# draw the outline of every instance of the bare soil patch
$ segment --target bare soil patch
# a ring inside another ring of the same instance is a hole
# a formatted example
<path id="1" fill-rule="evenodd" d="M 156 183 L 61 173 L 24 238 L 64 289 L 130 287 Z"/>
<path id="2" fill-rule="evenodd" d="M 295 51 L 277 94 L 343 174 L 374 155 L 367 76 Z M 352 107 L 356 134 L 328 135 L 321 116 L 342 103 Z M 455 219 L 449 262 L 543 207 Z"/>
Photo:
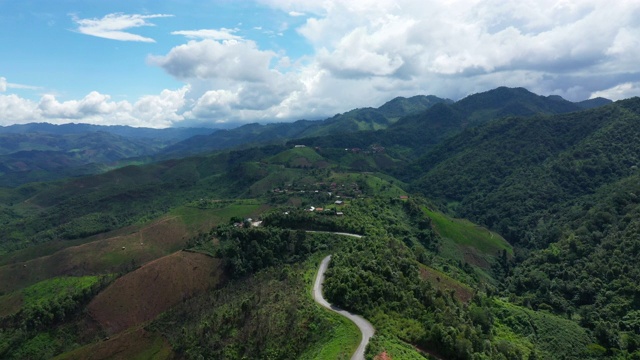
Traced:
<path id="1" fill-rule="evenodd" d="M 102 341 L 88 345 L 57 357 L 54 359 L 89 359 L 93 360 L 112 359 L 156 359 L 161 360 L 174 358 L 170 345 L 161 335 L 148 332 L 141 328 L 137 328 L 111 337 Z"/>
<path id="2" fill-rule="evenodd" d="M 101 239 L 75 246 L 64 248 L 52 254 L 29 260 L 5 265 L 0 267 L 0 293 L 8 293 L 43 280 L 59 276 L 79 276 L 101 274 L 120 271 L 129 266 L 138 266 L 178 250 L 184 245 L 189 235 L 184 223 L 177 218 L 166 218 L 131 233 Z"/>
<path id="3" fill-rule="evenodd" d="M 461 252 L 462 252 L 464 261 L 472 265 L 474 265 L 484 269 L 490 269 L 491 265 L 483 255 L 476 249 L 472 247 L 468 246 L 460 246 Z"/>
<path id="4" fill-rule="evenodd" d="M 220 283 L 223 278 L 223 273 L 220 260 L 202 254 L 181 251 L 151 262 L 132 272 L 121 277 L 94 298 L 88 306 L 88 311 L 91 317 L 98 322 L 108 334 L 115 334 L 136 325 L 142 324 L 151 320 L 172 306 L 203 291 Z"/>
<path id="5" fill-rule="evenodd" d="M 442 291 L 453 290 L 454 292 L 454 297 L 461 302 L 468 303 L 473 295 L 473 290 L 467 286 L 452 278 L 447 275 L 429 267 L 420 267 L 420 274 L 421 278 L 428 281 L 436 288 Z"/>

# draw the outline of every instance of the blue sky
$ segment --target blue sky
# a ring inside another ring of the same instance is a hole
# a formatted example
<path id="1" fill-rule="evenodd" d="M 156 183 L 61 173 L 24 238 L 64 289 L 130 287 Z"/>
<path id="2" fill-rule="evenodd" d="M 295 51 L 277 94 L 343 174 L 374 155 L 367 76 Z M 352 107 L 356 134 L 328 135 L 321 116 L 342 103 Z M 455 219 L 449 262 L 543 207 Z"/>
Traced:
<path id="1" fill-rule="evenodd" d="M 215 2 L 197 1 L 71 1 L 67 0 L 57 1 L 40 0 L 36 1 L 0 1 L 0 32 L 12 35 L 3 37 L 0 64 L 0 73 L 11 81 L 33 85 L 58 94 L 65 98 L 81 98 L 91 91 L 110 94 L 115 97 L 134 99 L 143 95 L 157 93 L 159 89 L 180 87 L 182 83 L 165 74 L 161 68 L 147 65 L 147 55 L 153 54 L 160 55 L 185 42 L 185 36 L 171 35 L 172 31 L 227 28 L 236 30 L 234 34 L 252 39 L 269 48 L 299 57 L 312 50 L 304 40 L 290 26 L 300 25 L 305 19 L 291 16 L 284 12 L 264 5 L 247 2 L 219 1 Z M 152 40 L 156 42 L 132 41 L 120 41 L 84 35 L 78 32 L 78 19 L 100 19 L 109 14 L 135 14 L 143 16 L 167 15 L 163 17 L 145 19 L 147 25 L 123 30 Z M 26 97 L 37 98 L 37 93 L 25 91 L 15 91 Z"/>
<path id="2" fill-rule="evenodd" d="M 521 86 L 543 95 L 557 94 L 574 101 L 599 96 L 617 99 L 640 95 L 640 1 L 544 0 L 533 2 L 494 0 L 371 0 L 349 1 L 327 0 L 194 1 L 48 0 L 17 1 L 0 0 L 0 115 L 0 125 L 30 122 L 116 124 L 157 127 L 319 119 L 357 107 L 378 106 L 396 96 L 431 94 L 456 100 L 470 94 L 501 86 Z"/>

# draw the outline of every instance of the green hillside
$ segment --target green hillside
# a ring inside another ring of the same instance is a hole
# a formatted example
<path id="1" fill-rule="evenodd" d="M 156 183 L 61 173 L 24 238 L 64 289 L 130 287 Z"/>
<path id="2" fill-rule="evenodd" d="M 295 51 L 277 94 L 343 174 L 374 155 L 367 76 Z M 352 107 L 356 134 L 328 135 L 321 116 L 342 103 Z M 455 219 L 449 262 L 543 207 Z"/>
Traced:
<path id="1" fill-rule="evenodd" d="M 421 157 L 443 141 L 465 130 L 509 116 L 533 116 L 543 114 L 555 114 L 568 113 L 582 110 L 582 106 L 557 97 L 546 97 L 537 95 L 522 88 L 511 88 L 502 87 L 485 92 L 473 94 L 454 103 L 444 101 L 436 103 L 422 111 L 404 116 L 385 129 L 355 133 L 346 133 L 339 136 L 317 136 L 297 142 L 310 146 L 333 148 L 367 148 L 373 145 L 386 147 L 388 153 L 397 158 L 411 160 Z M 394 172 L 400 176 L 410 176 L 415 170 L 409 167 L 407 173 Z"/>
<path id="2" fill-rule="evenodd" d="M 504 294 L 516 294 L 517 302 L 533 308 L 551 311 L 573 320 L 593 333 L 605 353 L 611 354 L 612 349 L 625 349 L 631 353 L 636 350 L 633 320 L 637 311 L 635 278 L 638 270 L 634 257 L 637 240 L 635 215 L 638 209 L 637 193 L 640 125 L 640 99 L 634 98 L 591 110 L 564 115 L 504 119 L 460 134 L 417 161 L 413 168 L 416 174 L 421 173 L 412 184 L 413 189 L 427 194 L 456 215 L 474 220 L 503 235 L 517 250 L 504 283 Z"/>
<path id="3" fill-rule="evenodd" d="M 288 167 L 313 167 L 318 165 L 318 163 L 325 160 L 324 158 L 311 148 L 303 147 L 299 147 L 284 151 L 266 160 L 271 163 L 285 165 Z"/>
<path id="4" fill-rule="evenodd" d="M 244 125 L 234 129 L 217 131 L 207 136 L 196 136 L 168 147 L 160 154 L 160 158 L 175 157 L 205 153 L 229 148 L 248 147 L 271 143 L 280 143 L 295 139 L 310 137 L 327 136 L 335 137 L 366 130 L 376 130 L 386 128 L 401 117 L 423 111 L 436 104 L 451 101 L 433 96 L 415 96 L 410 98 L 396 98 L 378 108 L 368 108 L 356 109 L 319 121 L 301 120 L 290 123 L 250 124 Z"/>
<path id="5" fill-rule="evenodd" d="M 311 122 L 266 126 L 251 124 L 240 128 L 241 140 L 231 131 L 216 131 L 229 145 L 245 147 L 183 158 L 167 152 L 172 159 L 122 167 L 98 174 L 0 189 L 0 358 L 106 358 L 348 359 L 360 336 L 351 323 L 315 304 L 309 292 L 321 258 L 333 255 L 324 283 L 324 296 L 333 304 L 367 318 L 377 330 L 366 351 L 366 359 L 635 359 L 640 353 L 640 288 L 637 284 L 640 222 L 640 99 L 634 98 L 602 106 L 606 100 L 572 103 L 556 96 L 539 96 L 522 89 L 500 88 L 452 103 L 424 97 L 395 99 L 377 109 L 356 109 L 323 122 L 327 134 L 348 123 L 352 132 L 290 140 L 308 129 Z M 207 136 L 181 143 L 183 150 L 199 151 L 214 138 Z M 272 141 L 282 144 L 258 146 L 248 144 Z"/>

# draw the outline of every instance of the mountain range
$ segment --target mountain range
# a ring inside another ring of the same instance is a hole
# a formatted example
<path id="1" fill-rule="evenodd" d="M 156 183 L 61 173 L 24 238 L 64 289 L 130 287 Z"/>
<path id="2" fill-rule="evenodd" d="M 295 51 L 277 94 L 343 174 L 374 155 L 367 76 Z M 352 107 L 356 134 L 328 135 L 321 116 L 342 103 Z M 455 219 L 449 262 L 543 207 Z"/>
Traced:
<path id="1" fill-rule="evenodd" d="M 27 176 L 0 191 L 0 322 L 5 335 L 0 342 L 0 357 L 23 358 L 36 355 L 65 358 L 153 357 L 162 358 L 223 358 L 328 359 L 348 357 L 359 335 L 350 324 L 316 306 L 308 294 L 319 260 L 332 253 L 324 287 L 329 302 L 367 318 L 377 330 L 368 347 L 367 358 L 420 359 L 631 359 L 640 354 L 640 289 L 637 285 L 640 214 L 640 99 L 567 101 L 557 96 L 540 96 L 521 88 L 502 87 L 455 101 L 429 96 L 397 98 L 378 108 L 356 109 L 325 120 L 263 125 L 254 124 L 177 139 L 137 138 L 103 132 L 57 135 L 13 132 L 27 140 L 1 145 L 9 155 L 28 164 L 44 163 L 38 170 L 57 176 L 57 182 L 34 182 Z M 45 160 L 50 156 L 94 145 L 101 150 L 90 163 Z M 64 169 L 80 169 L 91 164 L 112 164 L 113 169 L 97 168 L 69 178 Z M 330 235 L 325 232 L 360 234 L 362 238 Z M 42 148 L 24 149 L 28 139 Z M 10 168 L 4 176 L 21 172 Z"/>

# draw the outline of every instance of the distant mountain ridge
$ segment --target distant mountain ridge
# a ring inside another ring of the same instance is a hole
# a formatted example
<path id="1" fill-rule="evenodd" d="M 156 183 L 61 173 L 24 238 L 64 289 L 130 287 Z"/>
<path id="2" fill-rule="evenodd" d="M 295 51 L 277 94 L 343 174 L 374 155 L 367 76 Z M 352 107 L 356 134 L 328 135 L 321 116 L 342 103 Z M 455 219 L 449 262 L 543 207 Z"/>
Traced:
<path id="1" fill-rule="evenodd" d="M 17 186 L 27 182 L 40 181 L 48 181 L 66 177 L 92 174 L 122 165 L 121 161 L 128 159 L 125 163 L 140 163 L 142 158 L 149 158 L 168 145 L 199 134 L 208 134 L 217 130 L 208 128 L 172 128 L 162 129 L 140 128 L 125 126 L 106 126 L 86 124 L 69 124 L 57 125 L 46 123 L 33 123 L 0 127 L 0 186 Z"/>
<path id="2" fill-rule="evenodd" d="M 15 134 L 38 133 L 43 133 L 59 135 L 65 135 L 80 134 L 98 132 L 105 132 L 125 137 L 136 138 L 150 138 L 154 139 L 179 141 L 197 135 L 209 134 L 217 130 L 213 128 L 168 128 L 160 129 L 114 125 L 109 126 L 88 124 L 64 124 L 58 125 L 47 123 L 30 123 L 28 124 L 19 124 L 7 126 L 0 126 L 0 134 L 11 133 Z"/>
<path id="3" fill-rule="evenodd" d="M 597 107 L 612 101 L 600 98 L 574 103 L 557 96 L 540 96 L 521 88 L 500 87 L 483 93 L 474 94 L 456 102 L 434 96 L 397 97 L 376 108 L 371 107 L 356 109 L 320 121 L 300 120 L 290 123 L 248 124 L 232 129 L 182 128 L 157 129 L 79 124 L 56 125 L 45 123 L 37 123 L 0 127 L 0 185 L 14 186 L 31 181 L 42 181 L 93 173 L 119 166 L 206 153 L 233 148 L 248 148 L 256 145 L 294 143 L 333 148 L 368 148 L 372 146 L 388 147 L 396 159 L 414 159 L 444 140 L 466 129 L 506 116 L 531 116 L 535 114 L 559 114 Z M 393 163 L 385 160 L 389 166 Z"/>
<path id="4" fill-rule="evenodd" d="M 300 120 L 290 123 L 276 123 L 261 125 L 256 123 L 244 125 L 234 129 L 217 131 L 209 135 L 194 137 L 168 147 L 161 152 L 163 156 L 177 156 L 209 152 L 249 144 L 262 144 L 270 142 L 317 136 L 333 136 L 339 134 L 354 133 L 360 131 L 385 129 L 397 121 L 400 117 L 423 111 L 437 104 L 444 103 L 452 103 L 452 100 L 439 98 L 435 96 L 418 95 L 409 98 L 397 97 L 377 108 L 365 108 L 355 109 L 342 114 L 338 114 L 328 119 L 319 121 Z"/>
<path id="5" fill-rule="evenodd" d="M 117 165 L 121 160 L 136 158 L 149 157 L 155 154 L 164 146 L 163 141 L 143 138 L 130 138 L 102 131 L 94 132 L 73 134 L 29 133 L 0 133 L 0 186 L 16 186 L 26 182 L 39 181 L 47 181 L 66 177 L 91 174 L 108 169 Z"/>
<path id="6" fill-rule="evenodd" d="M 308 145 L 334 147 L 340 144 L 344 147 L 367 147 L 374 143 L 389 147 L 401 147 L 411 149 L 412 156 L 417 156 L 449 137 L 454 135 L 467 128 L 476 126 L 490 121 L 509 116 L 532 116 L 538 114 L 558 114 L 579 111 L 586 107 L 592 107 L 612 102 L 605 99 L 590 100 L 586 102 L 574 103 L 557 96 L 541 96 L 533 93 L 523 88 L 514 88 L 501 87 L 484 92 L 470 95 L 454 103 L 444 102 L 437 103 L 423 111 L 403 117 L 383 130 L 347 134 L 343 134 L 338 138 L 327 136 L 310 139 L 306 139 L 304 143 Z"/>
<path id="7" fill-rule="evenodd" d="M 545 246 L 530 240 L 523 240 L 527 237 L 520 230 L 524 225 L 515 226 L 498 214 L 510 213 L 516 224 L 534 223 L 543 216 L 541 212 L 549 203 L 566 206 L 570 200 L 592 194 L 602 187 L 634 174 L 640 163 L 640 98 L 632 98 L 601 107 L 578 112 L 546 116 L 540 115 L 527 118 L 515 117 L 502 119 L 461 133 L 440 144 L 432 151 L 416 160 L 405 172 L 406 180 L 411 179 L 415 190 L 447 202 L 459 202 L 464 210 L 458 215 L 475 220 L 500 232 L 512 243 L 522 242 L 529 246 Z M 521 184 L 528 184 L 525 192 Z"/>
<path id="8" fill-rule="evenodd" d="M 523 88 L 514 88 L 501 87 L 488 91 L 468 96 L 452 104 L 441 104 L 416 115 L 405 117 L 389 128 L 390 132 L 410 132 L 414 134 L 431 137 L 430 141 L 436 143 L 444 136 L 448 135 L 452 131 L 458 131 L 467 127 L 484 123 L 491 120 L 508 116 L 531 116 L 537 114 L 557 114 L 583 110 L 580 106 L 562 98 L 553 96 L 549 97 L 537 95 Z"/>

